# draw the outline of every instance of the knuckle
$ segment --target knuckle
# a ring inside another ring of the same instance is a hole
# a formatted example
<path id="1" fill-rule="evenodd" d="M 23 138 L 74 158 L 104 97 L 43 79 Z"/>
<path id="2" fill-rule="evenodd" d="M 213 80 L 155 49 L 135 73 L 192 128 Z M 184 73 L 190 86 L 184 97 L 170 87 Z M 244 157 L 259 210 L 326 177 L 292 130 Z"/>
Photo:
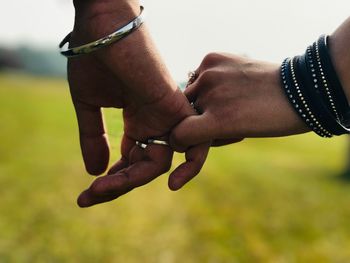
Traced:
<path id="1" fill-rule="evenodd" d="M 230 54 L 228 58 L 229 59 L 231 63 L 236 64 L 240 64 L 242 61 L 243 57 L 241 56 L 239 56 L 234 54 Z"/>
<path id="2" fill-rule="evenodd" d="M 204 58 L 201 64 L 201 67 L 205 69 L 205 68 L 209 68 L 214 66 L 221 60 L 222 56 L 222 54 L 216 52 L 212 52 L 208 54 L 204 57 Z"/>
<path id="3" fill-rule="evenodd" d="M 120 188 L 124 188 L 128 191 L 130 191 L 135 188 L 135 187 L 131 181 L 130 178 L 130 173 L 129 175 L 128 171 L 124 171 L 120 173 L 118 178 L 119 178 L 117 187 Z"/>
<path id="4" fill-rule="evenodd" d="M 197 160 L 196 162 L 195 160 L 193 171 L 193 177 L 194 177 L 199 174 L 202 168 L 203 164 L 202 160 Z"/>
<path id="5" fill-rule="evenodd" d="M 201 85 L 207 85 L 213 83 L 217 77 L 217 72 L 211 69 L 207 69 L 202 72 L 198 78 L 198 84 Z"/>

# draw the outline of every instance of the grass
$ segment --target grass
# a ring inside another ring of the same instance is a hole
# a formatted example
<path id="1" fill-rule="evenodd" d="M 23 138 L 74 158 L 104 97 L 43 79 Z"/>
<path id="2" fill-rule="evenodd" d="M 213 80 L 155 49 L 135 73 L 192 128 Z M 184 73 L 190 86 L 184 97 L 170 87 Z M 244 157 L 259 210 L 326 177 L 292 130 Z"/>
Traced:
<path id="1" fill-rule="evenodd" d="M 172 193 L 167 188 L 167 176 L 163 176 L 154 182 L 127 195 L 114 202 L 88 209 L 81 209 L 76 206 L 75 200 L 80 191 L 94 180 L 85 173 L 80 154 L 75 117 L 65 81 L 35 78 L 15 75 L 0 75 L 0 185 L 1 189 L 0 212 L 0 262 L 158 262 L 163 263 L 186 262 L 350 262 L 350 185 L 339 177 L 345 167 L 347 142 L 345 137 L 324 141 L 311 134 L 287 138 L 251 140 L 235 145 L 213 150 L 202 172 L 193 182 L 180 192 Z M 122 125 L 119 111 L 106 111 L 113 152 L 113 160 L 118 159 L 118 142 L 120 138 Z M 175 164 L 180 162 L 183 157 L 177 154 Z"/>

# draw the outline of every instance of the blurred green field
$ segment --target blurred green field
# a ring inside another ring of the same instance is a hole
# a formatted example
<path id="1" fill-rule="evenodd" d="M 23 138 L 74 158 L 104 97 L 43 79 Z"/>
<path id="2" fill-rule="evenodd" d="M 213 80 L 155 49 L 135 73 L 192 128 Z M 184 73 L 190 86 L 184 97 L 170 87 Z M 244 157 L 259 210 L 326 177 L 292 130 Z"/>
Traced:
<path id="1" fill-rule="evenodd" d="M 201 174 L 182 191 L 174 193 L 167 190 L 167 175 L 111 203 L 88 209 L 79 209 L 75 202 L 77 195 L 94 180 L 85 173 L 80 155 L 75 118 L 66 83 L 62 80 L 40 79 L 16 75 L 0 75 L 0 256 L 0 262 L 119 262 L 123 263 L 156 262 L 165 263 L 190 262 L 350 262 L 350 184 L 339 177 L 345 166 L 347 143 L 346 137 L 329 140 L 322 140 L 313 135 L 276 139 L 247 140 L 240 144 L 213 150 Z M 109 110 L 106 112 L 113 151 L 113 160 L 118 159 L 118 142 L 120 138 L 122 125 L 119 112 Z M 174 163 L 179 163 L 183 158 L 178 154 Z"/>

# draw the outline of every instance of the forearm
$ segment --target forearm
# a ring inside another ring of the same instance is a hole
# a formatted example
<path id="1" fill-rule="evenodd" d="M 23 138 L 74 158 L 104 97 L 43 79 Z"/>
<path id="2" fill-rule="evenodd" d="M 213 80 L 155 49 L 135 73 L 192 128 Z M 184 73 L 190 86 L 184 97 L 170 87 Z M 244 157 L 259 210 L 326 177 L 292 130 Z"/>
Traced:
<path id="1" fill-rule="evenodd" d="M 329 40 L 330 50 L 334 66 L 337 72 L 348 100 L 349 102 L 350 100 L 350 48 L 349 50 L 350 44 L 350 17 L 331 35 Z"/>
<path id="2" fill-rule="evenodd" d="M 122 20 L 133 14 L 138 12 L 139 4 L 139 0 L 73 0 L 73 4 L 75 9 L 76 18 L 87 17 L 91 17 L 99 15 L 105 15 L 109 14 L 113 15 L 113 12 L 118 12 L 116 19 Z"/>

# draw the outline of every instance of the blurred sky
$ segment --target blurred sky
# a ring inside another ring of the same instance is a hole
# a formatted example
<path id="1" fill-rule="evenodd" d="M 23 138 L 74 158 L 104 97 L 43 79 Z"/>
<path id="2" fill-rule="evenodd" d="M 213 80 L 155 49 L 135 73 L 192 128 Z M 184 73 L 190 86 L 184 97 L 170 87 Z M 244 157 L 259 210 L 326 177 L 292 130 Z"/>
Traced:
<path id="1" fill-rule="evenodd" d="M 281 0 L 217 0 L 213 1 L 193 0 L 178 0 L 174 1 L 160 0 L 143 0 L 147 13 L 147 23 L 154 39 L 175 79 L 182 80 L 187 78 L 187 72 L 196 68 L 206 53 L 213 51 L 222 51 L 248 55 L 255 58 L 279 62 L 285 57 L 302 52 L 307 45 L 323 33 L 330 33 L 350 15 L 350 0 L 344 0 L 295 0 L 291 1 Z M 72 29 L 74 12 L 71 0 L 22 0 L 12 1 L 0 0 L 1 5 L 0 14 L 0 44 L 6 44 L 15 45 L 27 43 L 48 47 L 56 47 L 58 42 Z"/>

